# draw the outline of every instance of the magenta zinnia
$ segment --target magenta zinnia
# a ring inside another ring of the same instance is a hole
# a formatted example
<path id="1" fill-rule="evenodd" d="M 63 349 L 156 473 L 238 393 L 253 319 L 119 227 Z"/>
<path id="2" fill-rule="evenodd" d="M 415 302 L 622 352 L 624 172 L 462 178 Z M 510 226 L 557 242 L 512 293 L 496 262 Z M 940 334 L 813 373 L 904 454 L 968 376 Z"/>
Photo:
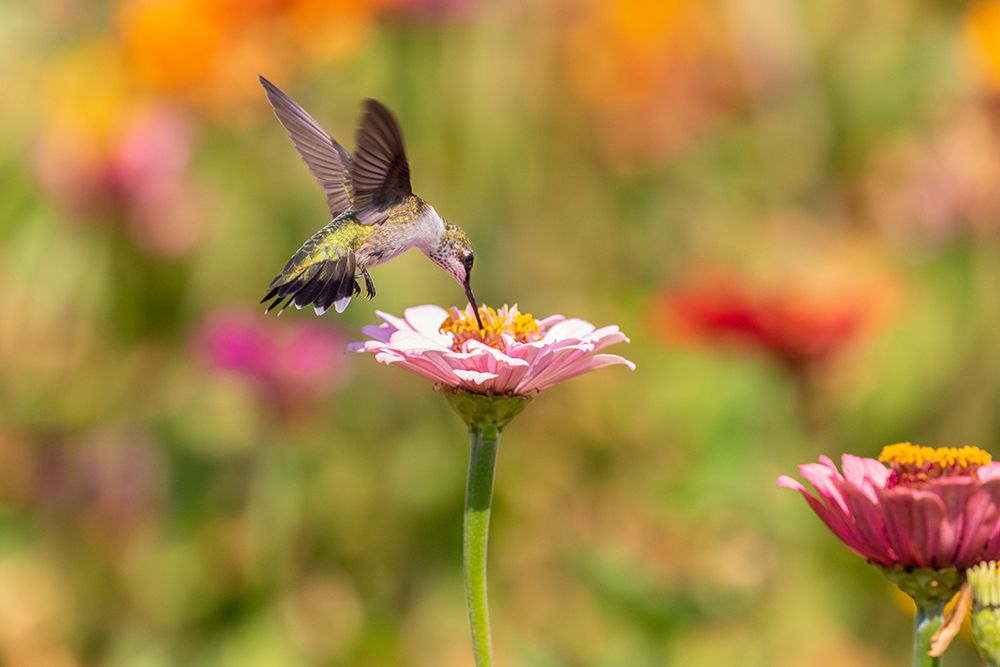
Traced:
<path id="1" fill-rule="evenodd" d="M 444 309 L 433 304 L 406 308 L 403 318 L 377 311 L 384 324 L 366 327 L 364 331 L 372 339 L 350 346 L 355 351 L 375 353 L 377 361 L 387 364 L 398 364 L 443 386 L 476 394 L 503 395 L 525 395 L 537 393 L 570 378 L 601 367 L 619 364 L 634 368 L 634 364 L 620 356 L 599 352 L 607 346 L 629 340 L 615 325 L 598 328 L 586 321 L 555 315 L 539 320 L 519 312 L 516 305 L 497 309 L 481 306 L 480 313 L 484 328 L 479 329 L 472 307 Z"/>
<path id="2" fill-rule="evenodd" d="M 814 496 L 799 482 L 787 476 L 778 478 L 778 486 L 799 491 L 814 511 L 844 544 L 873 563 L 887 567 L 944 569 L 951 568 L 965 569 L 981 561 L 1000 558 L 1000 463 L 993 463 L 988 453 L 975 447 L 933 448 L 903 443 L 885 447 L 878 460 L 847 455 L 842 456 L 842 474 L 828 457 L 822 456 L 819 463 L 801 465 L 798 472 L 816 488 Z"/>

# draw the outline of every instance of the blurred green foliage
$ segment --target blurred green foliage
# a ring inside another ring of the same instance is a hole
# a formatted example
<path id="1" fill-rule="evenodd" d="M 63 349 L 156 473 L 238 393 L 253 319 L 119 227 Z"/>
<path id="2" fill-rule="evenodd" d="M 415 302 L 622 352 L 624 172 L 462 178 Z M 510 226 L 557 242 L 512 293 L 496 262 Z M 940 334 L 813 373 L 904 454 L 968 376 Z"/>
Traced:
<path id="1" fill-rule="evenodd" d="M 424 380 L 360 357 L 327 358 L 316 374 L 286 371 L 288 349 L 265 371 L 235 372 L 199 347 L 211 318 L 236 317 L 256 335 L 284 340 L 308 325 L 330 340 L 353 341 L 378 309 L 396 313 L 415 303 L 459 304 L 461 290 L 416 252 L 375 270 L 378 299 L 317 320 L 305 311 L 265 320 L 256 307 L 264 287 L 300 243 L 327 219 L 322 195 L 272 116 L 255 77 L 264 73 L 299 100 L 334 136 L 350 146 L 360 99 L 375 96 L 395 111 L 403 125 L 415 191 L 469 231 L 477 248 L 476 293 L 483 302 L 621 325 L 633 342 L 622 350 L 639 368 L 603 370 L 547 392 L 507 429 L 499 458 L 491 548 L 491 600 L 498 664 L 531 666 L 897 665 L 908 652 L 911 608 L 877 571 L 839 545 L 797 496 L 775 489 L 774 479 L 822 453 L 871 455 L 892 441 L 977 445 L 997 452 L 1000 300 L 1000 147 L 996 95 L 1000 22 L 995 3 L 886 2 L 871 4 L 769 0 L 751 3 L 617 0 L 519 2 L 137 0 L 0 4 L 0 446 L 0 664 L 16 667 L 306 666 L 467 665 L 470 661 L 460 568 L 460 518 L 467 447 L 462 425 Z M 777 362 L 771 349 L 677 336 L 662 301 L 700 271 L 721 269 L 768 293 L 801 292 L 812 308 L 855 306 L 867 325 L 806 372 Z M 948 665 L 978 665 L 967 631 L 948 654 Z"/>

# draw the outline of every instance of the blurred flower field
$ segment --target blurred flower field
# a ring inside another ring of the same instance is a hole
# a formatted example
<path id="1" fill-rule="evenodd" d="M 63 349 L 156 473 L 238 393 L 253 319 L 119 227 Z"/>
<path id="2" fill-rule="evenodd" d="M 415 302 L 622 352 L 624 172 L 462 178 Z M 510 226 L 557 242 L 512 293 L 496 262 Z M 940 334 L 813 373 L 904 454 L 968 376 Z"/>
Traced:
<path id="1" fill-rule="evenodd" d="M 467 451 L 462 425 L 424 380 L 343 350 L 379 317 L 418 304 L 464 307 L 462 290 L 415 251 L 373 270 L 379 296 L 318 319 L 306 310 L 265 317 L 257 301 L 290 254 L 329 217 L 322 194 L 274 118 L 256 77 L 264 74 L 302 103 L 332 135 L 350 147 L 362 99 L 373 96 L 394 110 L 403 127 L 415 191 L 468 231 L 476 248 L 475 290 L 482 303 L 620 324 L 636 371 L 602 370 L 552 388 L 509 427 L 499 454 L 490 546 L 490 602 L 497 664 L 528 667 L 898 665 L 908 652 L 913 605 L 876 570 L 843 548 L 800 499 L 775 487 L 775 478 L 826 452 L 872 457 L 895 441 L 1000 451 L 1000 0 L 844 3 L 797 0 L 547 0 L 540 2 L 465 0 L 43 0 L 0 4 L 0 464 L 0 664 L 11 667 L 354 667 L 470 665 L 459 528 Z M 948 666 L 981 665 L 966 626 L 946 656 Z"/>

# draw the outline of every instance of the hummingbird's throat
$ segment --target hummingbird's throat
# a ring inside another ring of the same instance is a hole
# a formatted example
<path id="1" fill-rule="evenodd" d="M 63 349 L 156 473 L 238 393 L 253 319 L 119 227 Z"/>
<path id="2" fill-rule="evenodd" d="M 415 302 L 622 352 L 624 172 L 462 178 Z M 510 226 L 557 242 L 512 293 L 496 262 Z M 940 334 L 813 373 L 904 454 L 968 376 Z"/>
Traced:
<path id="1" fill-rule="evenodd" d="M 505 334 L 517 342 L 525 343 L 540 340 L 544 334 L 542 327 L 530 314 L 521 314 L 515 305 L 511 307 L 505 306 L 499 309 L 483 306 L 478 307 L 483 326 L 480 330 L 471 305 L 461 310 L 453 306 L 440 328 L 441 333 L 451 334 L 453 338 L 452 349 L 461 352 L 464 344 L 469 340 L 481 342 L 489 346 L 502 350 L 506 348 Z"/>
<path id="2" fill-rule="evenodd" d="M 879 457 L 879 461 L 890 466 L 892 471 L 888 486 L 918 486 L 931 480 L 946 477 L 976 476 L 980 467 L 991 463 L 991 454 L 977 447 L 967 446 L 959 448 L 944 447 L 936 448 L 914 445 L 910 443 L 900 443 L 884 447 Z"/>

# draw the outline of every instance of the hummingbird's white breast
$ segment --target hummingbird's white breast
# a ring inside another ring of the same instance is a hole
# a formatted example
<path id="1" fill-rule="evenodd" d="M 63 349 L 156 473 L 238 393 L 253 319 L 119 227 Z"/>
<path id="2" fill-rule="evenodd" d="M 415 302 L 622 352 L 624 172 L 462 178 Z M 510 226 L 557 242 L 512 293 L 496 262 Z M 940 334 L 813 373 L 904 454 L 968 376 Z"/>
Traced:
<path id="1" fill-rule="evenodd" d="M 414 231 L 414 242 L 412 245 L 426 252 L 438 246 L 445 231 L 444 221 L 432 206 L 427 205 L 425 211 L 421 215 Z"/>
<path id="2" fill-rule="evenodd" d="M 408 249 L 414 246 L 427 254 L 439 245 L 445 229 L 444 222 L 432 206 L 423 203 L 413 217 L 390 218 L 381 224 L 358 254 L 359 265 L 370 267 L 389 261 Z"/>

